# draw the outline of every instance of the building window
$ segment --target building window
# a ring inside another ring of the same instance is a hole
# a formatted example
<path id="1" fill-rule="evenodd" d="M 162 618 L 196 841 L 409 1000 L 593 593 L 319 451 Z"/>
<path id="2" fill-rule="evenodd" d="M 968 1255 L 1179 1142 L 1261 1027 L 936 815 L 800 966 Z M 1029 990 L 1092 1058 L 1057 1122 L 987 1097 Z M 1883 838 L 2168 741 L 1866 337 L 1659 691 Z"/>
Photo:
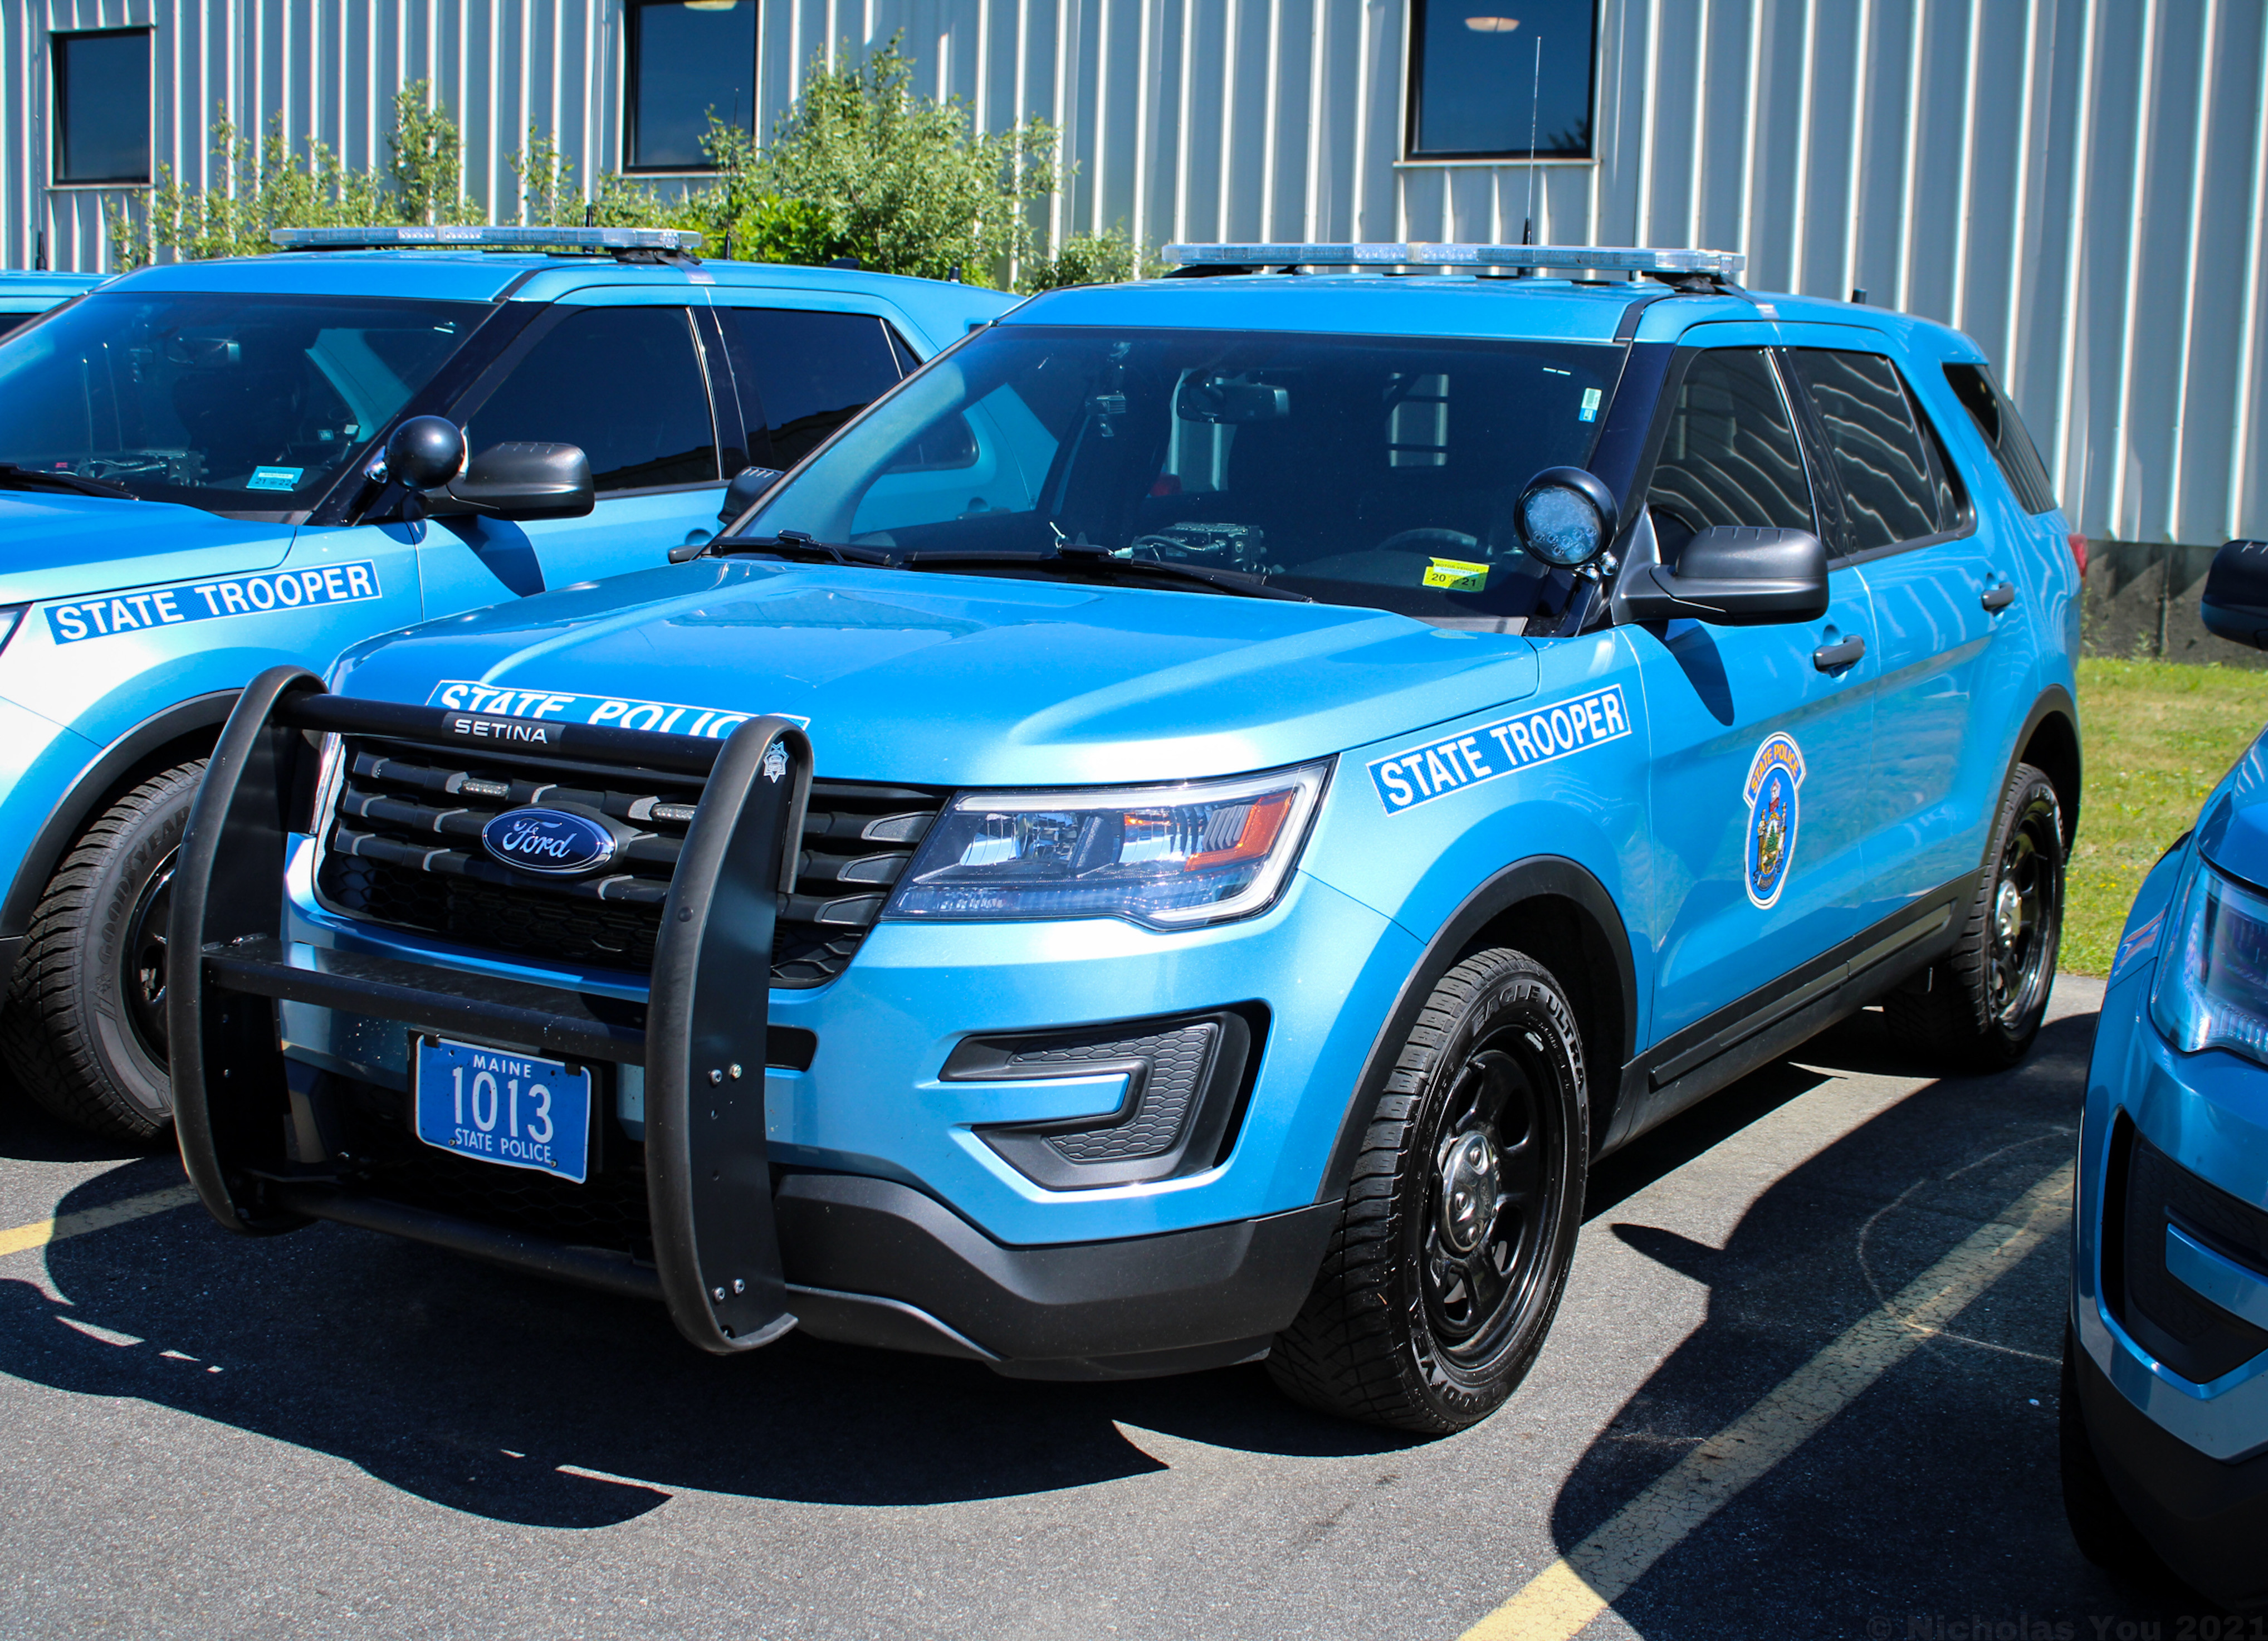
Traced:
<path id="1" fill-rule="evenodd" d="M 1408 152 L 1410 158 L 1586 158 L 1591 157 L 1595 0 L 1411 0 Z"/>
<path id="2" fill-rule="evenodd" d="M 54 181 L 60 185 L 138 185 L 151 180 L 151 35 L 147 28 L 50 35 L 53 70 Z"/>
<path id="3" fill-rule="evenodd" d="M 758 0 L 630 0 L 627 14 L 625 169 L 636 171 L 695 171 L 712 168 L 712 160 L 703 146 L 711 116 L 748 133 L 754 131 Z"/>

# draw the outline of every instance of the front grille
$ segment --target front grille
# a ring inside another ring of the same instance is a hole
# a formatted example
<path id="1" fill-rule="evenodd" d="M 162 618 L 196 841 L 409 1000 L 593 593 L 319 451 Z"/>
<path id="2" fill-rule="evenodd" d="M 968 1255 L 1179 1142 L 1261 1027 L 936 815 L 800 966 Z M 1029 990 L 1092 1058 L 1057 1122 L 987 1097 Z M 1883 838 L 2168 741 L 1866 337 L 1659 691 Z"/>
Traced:
<path id="1" fill-rule="evenodd" d="M 637 769 L 495 755 L 350 736 L 317 881 L 322 901 L 345 916 L 423 932 L 479 949 L 640 972 L 650 971 L 671 877 L 703 788 L 700 779 Z M 775 931 L 771 984 L 792 988 L 821 985 L 848 965 L 945 798 L 931 790 L 815 781 L 811 785 L 795 894 L 786 898 Z M 482 849 L 481 829 L 499 813 L 533 804 L 597 809 L 634 833 L 608 876 L 583 880 L 547 879 L 502 865 Z"/>
<path id="2" fill-rule="evenodd" d="M 2152 1144 L 2122 1115 L 2113 1135 L 2103 1232 L 2106 1298 L 2119 1321 L 2145 1350 L 2191 1382 L 2208 1383 L 2268 1349 L 2268 1333 L 2214 1304 L 2171 1275 L 2165 1260 L 2169 1223 L 2268 1280 L 2268 1214 L 2199 1178 Z"/>

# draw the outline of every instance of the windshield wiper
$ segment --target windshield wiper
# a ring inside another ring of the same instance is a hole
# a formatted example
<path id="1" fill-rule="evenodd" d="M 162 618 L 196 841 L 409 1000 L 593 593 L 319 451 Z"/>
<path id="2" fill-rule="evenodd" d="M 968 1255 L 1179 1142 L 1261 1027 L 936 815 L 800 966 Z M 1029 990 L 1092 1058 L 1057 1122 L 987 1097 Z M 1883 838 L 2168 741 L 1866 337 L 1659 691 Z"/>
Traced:
<path id="1" fill-rule="evenodd" d="M 716 537 L 707 543 L 704 550 L 719 557 L 735 553 L 779 556 L 794 562 L 900 567 L 903 556 L 879 549 L 853 544 L 820 542 L 803 532 L 789 530 L 770 537 Z"/>
<path id="2" fill-rule="evenodd" d="M 0 490 L 71 494 L 116 499 L 136 499 L 132 491 L 112 482 L 89 477 L 66 471 L 51 471 L 26 468 L 14 463 L 0 462 Z"/>
<path id="3" fill-rule="evenodd" d="M 1268 585 L 1264 577 L 1254 573 L 1116 555 L 1107 548 L 1071 543 L 1059 543 L 1054 556 L 1083 570 L 1108 572 L 1108 578 L 1120 580 L 1143 575 L 1202 585 L 1222 592 L 1285 601 L 1314 602 L 1308 595 Z"/>
<path id="4" fill-rule="evenodd" d="M 1064 542 L 1048 551 L 961 549 L 914 550 L 896 561 L 908 569 L 945 570 L 994 565 L 1025 565 L 1063 568 L 1116 582 L 1149 578 L 1197 585 L 1222 593 L 1285 601 L 1314 602 L 1308 595 L 1267 585 L 1263 578 L 1250 573 L 1118 556 L 1104 548 Z"/>

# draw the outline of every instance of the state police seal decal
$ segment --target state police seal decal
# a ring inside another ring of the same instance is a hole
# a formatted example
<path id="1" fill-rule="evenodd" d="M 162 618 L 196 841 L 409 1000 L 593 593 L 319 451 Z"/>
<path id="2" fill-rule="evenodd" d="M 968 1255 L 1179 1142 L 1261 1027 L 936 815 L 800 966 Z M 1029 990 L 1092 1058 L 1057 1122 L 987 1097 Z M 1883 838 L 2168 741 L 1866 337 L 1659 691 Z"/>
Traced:
<path id="1" fill-rule="evenodd" d="M 1800 827 L 1800 790 L 1805 776 L 1804 757 L 1793 737 L 1780 732 L 1767 738 L 1757 749 L 1742 790 L 1750 813 L 1745 849 L 1744 887 L 1753 905 L 1767 909 L 1777 902 L 1791 868 Z"/>

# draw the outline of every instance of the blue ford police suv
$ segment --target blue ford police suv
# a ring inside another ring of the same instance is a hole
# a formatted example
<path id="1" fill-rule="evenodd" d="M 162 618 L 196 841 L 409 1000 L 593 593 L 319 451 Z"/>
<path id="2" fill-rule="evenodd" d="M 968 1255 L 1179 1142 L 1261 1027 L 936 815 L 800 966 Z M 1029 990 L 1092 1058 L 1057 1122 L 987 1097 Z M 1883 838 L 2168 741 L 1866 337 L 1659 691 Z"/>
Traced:
<path id="1" fill-rule="evenodd" d="M 1484 1417 L 1533 1361 L 1563 1289 L 1592 1159 L 1869 1002 L 1947 1064 L 2005 1065 L 2033 1041 L 2052 975 L 2080 770 L 2073 688 L 2080 573 L 2035 452 L 1975 344 L 1947 328 L 1868 309 L 1742 291 L 1732 255 L 1550 247 L 1269 245 L 1179 248 L 1182 277 L 1044 295 L 968 338 L 836 432 L 696 561 L 438 622 L 349 651 L 325 679 L 284 667 L 247 691 L 200 791 L 171 905 L 181 1144 L 196 1188 L 224 1225 L 258 1235 L 335 1218 L 662 1300 L 695 1343 L 729 1353 L 792 1328 L 1058 1378 L 1168 1372 L 1263 1357 L 1292 1394 L 1360 1418 L 1438 1431 Z"/>
<path id="2" fill-rule="evenodd" d="M 242 685 L 280 661 L 321 666 L 350 642 L 425 619 L 666 561 L 716 529 L 727 481 L 747 466 L 784 467 L 928 355 L 1010 305 L 994 292 L 844 271 L 696 262 L 686 252 L 699 238 L 660 230 L 286 230 L 296 254 L 155 268 L 120 277 L 0 342 L 0 855 L 11 875 L 0 879 L 0 1048 L 20 1084 L 62 1115 L 123 1138 L 156 1137 L 167 1124 L 165 922 L 173 858 L 198 771 Z M 30 276 L 0 287 L 0 300 L 54 302 L 93 281 Z"/>
<path id="3" fill-rule="evenodd" d="M 2088 1081 L 2077 1174 L 2072 1328 L 2066 1336 L 2060 1411 L 2065 1498 L 2073 1533 L 2090 1557 L 2111 1566 L 2143 1564 L 2145 1546 L 2203 1593 L 2233 1608 L 2268 1606 L 2268 734 L 2262 735 L 2204 803 L 2198 823 L 2152 870 L 2132 909 L 2106 989 Z M 2206 623 L 2227 638 L 2268 649 L 2268 541 L 2230 541 L 2217 553 L 2202 603 Z"/>

